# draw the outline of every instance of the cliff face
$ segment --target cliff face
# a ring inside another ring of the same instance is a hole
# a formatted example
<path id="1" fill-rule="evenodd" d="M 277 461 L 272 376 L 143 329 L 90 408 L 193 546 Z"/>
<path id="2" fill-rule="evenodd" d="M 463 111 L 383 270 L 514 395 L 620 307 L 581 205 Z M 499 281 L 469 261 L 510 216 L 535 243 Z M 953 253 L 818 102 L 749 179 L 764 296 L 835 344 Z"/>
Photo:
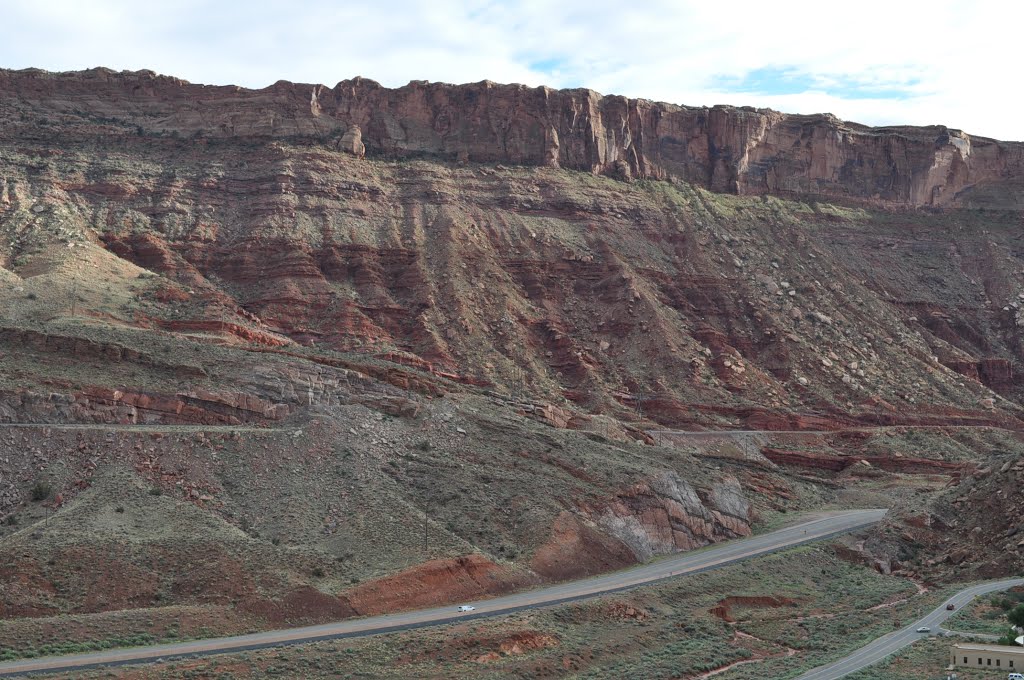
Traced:
<path id="1" fill-rule="evenodd" d="M 788 115 L 769 110 L 723 106 L 694 108 L 601 94 L 586 89 L 556 90 L 485 82 L 464 85 L 418 82 L 394 90 L 362 78 L 343 81 L 332 88 L 281 81 L 263 90 L 198 85 L 146 71 L 124 72 L 96 69 L 83 72 L 55 74 L 36 70 L 0 71 L 0 118 L 4 123 L 3 136 L 22 136 L 43 117 L 69 135 L 164 134 L 218 138 L 318 138 L 338 148 L 364 149 L 370 156 L 409 157 L 429 156 L 447 160 L 556 167 L 608 174 L 616 177 L 677 178 L 721 192 L 838 197 L 898 206 L 980 205 L 1004 208 L 1024 208 L 1024 145 L 971 136 L 942 126 L 871 128 L 839 120 L 829 115 Z"/>

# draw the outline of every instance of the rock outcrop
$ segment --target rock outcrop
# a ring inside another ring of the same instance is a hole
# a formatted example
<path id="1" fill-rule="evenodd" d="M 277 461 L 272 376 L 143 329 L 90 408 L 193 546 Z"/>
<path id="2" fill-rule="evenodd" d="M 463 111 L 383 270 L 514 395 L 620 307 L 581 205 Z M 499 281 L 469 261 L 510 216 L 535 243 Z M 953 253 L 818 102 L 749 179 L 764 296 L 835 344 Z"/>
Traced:
<path id="1" fill-rule="evenodd" d="M 583 504 L 577 513 L 563 512 L 555 519 L 549 539 L 537 549 L 531 563 L 532 570 L 547 580 L 555 581 L 583 577 L 645 561 L 654 556 L 689 550 L 720 541 L 751 534 L 751 505 L 738 479 L 728 475 L 721 476 L 708 488 L 698 490 L 674 472 L 664 472 L 599 502 Z"/>
<path id="2" fill-rule="evenodd" d="M 364 158 L 366 150 L 362 140 L 362 133 L 358 125 L 351 125 L 339 141 L 338 148 L 340 150 L 360 158 Z"/>
<path id="3" fill-rule="evenodd" d="M 601 508 L 590 510 L 596 524 L 630 548 L 639 562 L 656 555 L 692 549 L 729 538 L 750 535 L 750 504 L 737 480 L 731 477 L 723 478 L 704 494 L 705 499 L 687 482 L 671 472 L 634 486 Z"/>
<path id="4" fill-rule="evenodd" d="M 347 153 L 405 157 L 426 155 L 463 162 L 506 163 L 586 170 L 618 177 L 679 178 L 720 192 L 841 197 L 902 206 L 977 204 L 1024 207 L 1024 144 L 999 142 L 939 126 L 870 128 L 826 115 L 787 115 L 770 110 L 728 106 L 692 107 L 600 94 L 587 89 L 559 90 L 484 82 L 460 85 L 415 81 L 394 90 L 362 77 L 339 82 L 334 88 L 281 81 L 261 90 L 198 85 L 148 71 L 118 72 L 103 68 L 80 72 L 52 73 L 38 70 L 0 71 L 0 91 L 7 94 L 0 109 L 5 134 L 23 134 L 22 105 L 30 106 L 34 115 L 60 119 L 66 135 L 172 135 L 178 137 L 334 138 Z"/>

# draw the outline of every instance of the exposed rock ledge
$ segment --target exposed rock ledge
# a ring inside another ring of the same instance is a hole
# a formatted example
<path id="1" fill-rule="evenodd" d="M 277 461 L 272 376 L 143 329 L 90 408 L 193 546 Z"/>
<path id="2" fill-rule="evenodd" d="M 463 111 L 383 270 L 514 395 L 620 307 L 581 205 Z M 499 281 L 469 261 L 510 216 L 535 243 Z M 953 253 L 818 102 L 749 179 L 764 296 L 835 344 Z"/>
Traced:
<path id="1" fill-rule="evenodd" d="M 750 506 L 736 478 L 725 477 L 705 493 L 706 500 L 702 500 L 694 488 L 674 472 L 668 472 L 648 482 L 638 484 L 618 497 L 596 514 L 596 523 L 628 546 L 638 560 L 643 561 L 655 555 L 689 550 L 729 538 L 750 535 Z"/>
<path id="2" fill-rule="evenodd" d="M 1019 209 L 1024 207 L 1024 144 L 977 137 L 941 126 L 870 128 L 825 114 L 793 115 L 747 107 L 690 107 L 601 94 L 585 89 L 560 90 L 483 82 L 461 85 L 415 81 L 394 90 L 362 77 L 343 81 L 332 87 L 281 81 L 263 89 L 199 85 L 147 71 L 119 72 L 102 68 L 70 73 L 0 70 L 2 136 L 26 137 L 37 118 L 62 119 L 62 135 L 68 139 L 157 134 L 202 142 L 203 138 L 253 137 L 324 140 L 354 155 L 433 156 L 461 162 L 505 163 L 569 168 L 607 174 L 623 179 L 676 177 L 722 192 L 854 198 L 880 204 L 918 206 L 969 204 Z"/>

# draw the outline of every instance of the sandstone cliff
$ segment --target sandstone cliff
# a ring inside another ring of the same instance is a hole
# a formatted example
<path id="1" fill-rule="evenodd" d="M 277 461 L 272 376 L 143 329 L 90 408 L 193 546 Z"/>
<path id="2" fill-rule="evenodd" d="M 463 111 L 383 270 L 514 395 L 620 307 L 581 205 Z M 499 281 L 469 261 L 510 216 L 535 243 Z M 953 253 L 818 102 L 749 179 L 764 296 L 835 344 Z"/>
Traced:
<path id="1" fill-rule="evenodd" d="M 728 106 L 690 107 L 600 94 L 587 89 L 559 90 L 484 82 L 460 85 L 416 81 L 395 90 L 363 78 L 341 81 L 334 88 L 281 81 L 261 90 L 199 85 L 147 71 L 119 72 L 103 69 L 55 74 L 34 69 L 19 71 L 0 70 L 0 117 L 5 137 L 21 136 L 41 118 L 61 125 L 63 135 L 165 134 L 185 137 L 230 138 L 313 138 L 358 155 L 405 157 L 429 156 L 450 160 L 557 167 L 607 174 L 618 177 L 677 178 L 722 192 L 839 197 L 903 206 L 979 205 L 1024 208 L 1024 145 L 973 136 L 940 126 L 872 128 L 839 120 L 831 115 L 787 115 L 770 110 Z"/>

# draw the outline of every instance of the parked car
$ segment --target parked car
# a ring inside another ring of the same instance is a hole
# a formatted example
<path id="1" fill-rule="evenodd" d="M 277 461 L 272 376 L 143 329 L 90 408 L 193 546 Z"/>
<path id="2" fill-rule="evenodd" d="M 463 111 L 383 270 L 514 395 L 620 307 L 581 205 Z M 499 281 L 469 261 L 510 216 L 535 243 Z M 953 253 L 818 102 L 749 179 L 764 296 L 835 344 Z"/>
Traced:
<path id="1" fill-rule="evenodd" d="M 946 605 L 946 610 L 947 610 L 951 611 L 955 609 L 955 605 L 951 603 Z"/>
<path id="2" fill-rule="evenodd" d="M 1024 674 L 1018 673 L 1011 673 L 1007 675 L 1007 680 L 1024 680 Z"/>
<path id="3" fill-rule="evenodd" d="M 462 605 L 458 607 L 458 612 L 470 612 L 475 610 L 475 607 L 471 605 Z"/>
<path id="4" fill-rule="evenodd" d="M 931 631 L 930 627 L 924 626 L 922 626 L 918 628 L 917 627 L 916 632 L 921 633 L 927 633 Z"/>

